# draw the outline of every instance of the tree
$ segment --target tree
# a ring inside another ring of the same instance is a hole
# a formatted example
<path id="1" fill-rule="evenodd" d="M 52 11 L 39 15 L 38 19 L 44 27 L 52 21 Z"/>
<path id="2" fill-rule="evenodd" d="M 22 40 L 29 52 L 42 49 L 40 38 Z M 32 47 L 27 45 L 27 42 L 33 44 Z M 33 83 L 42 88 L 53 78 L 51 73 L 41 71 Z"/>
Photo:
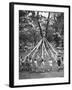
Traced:
<path id="1" fill-rule="evenodd" d="M 19 14 L 19 31 L 23 33 L 25 36 L 20 36 L 28 39 L 26 40 L 33 43 L 33 41 L 35 46 L 36 44 L 40 39 L 41 38 L 43 37 L 43 30 L 44 30 L 46 34 L 45 38 L 46 37 L 49 42 L 52 42 L 53 40 L 56 41 L 56 44 L 59 43 L 60 39 L 63 35 L 64 31 L 63 28 L 64 30 L 64 24 L 63 26 L 64 22 L 64 14 L 62 13 L 46 12 L 38 11 L 21 11 L 20 9 Z M 43 16 L 43 15 L 39 13 L 46 13 L 47 15 L 48 16 Z M 61 37 L 59 37 L 60 34 Z M 36 38 L 37 37 L 39 38 Z"/>
<path id="2" fill-rule="evenodd" d="M 56 34 L 53 36 L 55 36 L 54 40 L 56 41 L 57 45 L 58 47 L 59 45 L 59 43 L 60 45 L 61 43 L 63 48 L 63 44 L 64 38 L 63 39 L 64 33 L 64 13 L 57 13 L 59 14 L 55 13 L 54 16 L 54 21 L 55 21 L 53 25 L 53 26 L 55 29 Z M 62 40 L 62 43 L 61 42 Z"/>

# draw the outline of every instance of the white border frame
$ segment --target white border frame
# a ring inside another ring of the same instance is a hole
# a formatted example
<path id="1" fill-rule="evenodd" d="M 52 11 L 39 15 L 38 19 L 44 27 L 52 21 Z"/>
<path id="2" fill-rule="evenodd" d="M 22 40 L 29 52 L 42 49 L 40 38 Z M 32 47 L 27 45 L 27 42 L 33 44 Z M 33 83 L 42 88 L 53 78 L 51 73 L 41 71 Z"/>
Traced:
<path id="1" fill-rule="evenodd" d="M 68 44 L 69 46 L 68 42 L 69 38 L 68 34 L 69 36 L 68 32 L 69 28 L 69 20 L 68 16 L 69 18 L 68 14 L 69 16 L 68 12 L 69 14 L 69 9 L 67 8 L 59 7 L 55 7 L 51 6 L 53 7 L 47 6 L 49 7 L 41 6 L 36 6 L 22 5 L 14 5 L 14 57 L 15 55 L 14 60 L 14 86 L 17 85 L 15 86 L 22 85 L 29 85 L 42 84 L 46 84 L 50 83 L 48 84 L 55 83 L 59 83 L 68 82 L 69 74 L 68 75 L 69 71 L 68 72 L 69 68 L 69 63 L 68 59 L 69 59 L 68 53 L 69 49 L 68 46 L 69 48 Z M 19 80 L 19 10 L 28 10 L 41 11 L 45 11 L 60 12 L 64 12 L 64 77 L 60 77 L 50 78 L 34 79 L 24 79 L 20 80 L 22 79 Z"/>

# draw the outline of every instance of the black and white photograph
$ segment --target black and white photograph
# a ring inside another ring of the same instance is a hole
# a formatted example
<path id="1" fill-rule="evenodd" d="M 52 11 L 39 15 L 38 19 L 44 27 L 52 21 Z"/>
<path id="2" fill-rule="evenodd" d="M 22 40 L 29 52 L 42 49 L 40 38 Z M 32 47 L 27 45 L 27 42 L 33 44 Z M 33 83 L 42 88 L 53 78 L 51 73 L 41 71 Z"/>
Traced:
<path id="1" fill-rule="evenodd" d="M 10 69 L 10 81 L 13 81 L 9 83 L 12 85 L 10 86 L 15 86 L 40 85 L 49 85 L 64 84 L 68 84 L 70 81 L 70 61 L 69 50 L 70 36 L 69 38 L 70 32 L 70 13 L 70 7 L 68 6 L 53 5 L 37 4 L 30 4 L 24 3 L 26 4 L 20 3 L 13 3 L 12 2 L 10 11 L 11 9 L 10 17 L 11 19 L 10 24 L 11 22 L 10 28 L 12 31 L 11 35 L 11 39 L 15 41 L 11 41 L 12 45 L 10 43 L 12 52 L 11 54 Z M 13 15 L 15 16 L 12 16 Z"/>
<path id="2" fill-rule="evenodd" d="M 38 11 L 34 11 L 20 10 L 19 13 L 19 79 L 24 79 L 39 78 L 43 78 L 60 77 L 64 77 L 64 62 L 63 64 L 64 60 L 64 13 L 62 12 L 52 12 Z"/>

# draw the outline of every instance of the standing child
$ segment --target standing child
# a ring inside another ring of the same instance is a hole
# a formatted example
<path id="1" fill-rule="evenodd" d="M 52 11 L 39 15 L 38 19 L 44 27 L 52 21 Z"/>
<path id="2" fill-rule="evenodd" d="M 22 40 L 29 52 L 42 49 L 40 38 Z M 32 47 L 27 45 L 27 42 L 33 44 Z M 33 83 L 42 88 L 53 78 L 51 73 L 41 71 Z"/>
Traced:
<path id="1" fill-rule="evenodd" d="M 49 62 L 50 67 L 50 71 L 52 71 L 52 66 L 53 64 L 51 59 Z"/>
<path id="2" fill-rule="evenodd" d="M 60 58 L 58 58 L 57 62 L 58 68 L 58 72 L 60 70 L 61 62 Z"/>
<path id="3" fill-rule="evenodd" d="M 37 73 L 37 68 L 38 66 L 37 61 L 38 60 L 34 59 L 34 63 L 35 67 L 34 68 Z"/>
<path id="4" fill-rule="evenodd" d="M 24 60 L 21 55 L 19 59 L 20 61 L 20 70 L 23 71 L 23 64 L 24 66 L 23 60 Z"/>
<path id="5" fill-rule="evenodd" d="M 41 68 L 42 68 L 42 72 L 45 72 L 44 68 L 45 64 L 44 59 L 42 59 Z"/>

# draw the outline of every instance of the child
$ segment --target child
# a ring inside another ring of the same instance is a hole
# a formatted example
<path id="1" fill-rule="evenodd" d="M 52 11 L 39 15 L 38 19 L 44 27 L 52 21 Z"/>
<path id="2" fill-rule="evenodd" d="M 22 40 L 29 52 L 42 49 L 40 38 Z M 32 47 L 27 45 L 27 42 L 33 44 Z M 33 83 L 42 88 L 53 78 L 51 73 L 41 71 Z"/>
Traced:
<path id="1" fill-rule="evenodd" d="M 24 63 L 23 62 L 24 60 L 21 55 L 19 59 L 20 63 L 19 62 L 20 65 L 20 69 L 23 70 L 23 67 Z"/>
<path id="2" fill-rule="evenodd" d="M 58 68 L 58 72 L 60 70 L 61 62 L 60 58 L 58 58 L 57 62 Z"/>
<path id="3" fill-rule="evenodd" d="M 33 66 L 33 62 L 31 56 L 29 59 L 29 70 L 32 71 L 34 70 L 32 70 Z"/>
<path id="4" fill-rule="evenodd" d="M 44 59 L 41 59 L 41 68 L 42 72 L 46 71 L 44 70 L 44 66 L 45 64 Z"/>
<path id="5" fill-rule="evenodd" d="M 34 63 L 35 67 L 34 67 L 36 72 L 37 72 L 37 68 L 38 66 L 37 61 L 38 60 L 34 59 Z"/>
<path id="6" fill-rule="evenodd" d="M 50 67 L 50 71 L 52 71 L 52 60 L 50 60 L 49 63 Z"/>

